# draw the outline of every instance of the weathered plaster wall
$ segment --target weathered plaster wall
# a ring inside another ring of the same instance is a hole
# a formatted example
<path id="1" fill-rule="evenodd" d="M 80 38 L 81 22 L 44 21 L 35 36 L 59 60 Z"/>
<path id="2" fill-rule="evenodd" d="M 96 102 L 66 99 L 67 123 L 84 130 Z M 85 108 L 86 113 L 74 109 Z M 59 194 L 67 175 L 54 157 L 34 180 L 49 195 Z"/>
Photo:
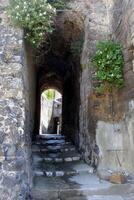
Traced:
<path id="1" fill-rule="evenodd" d="M 53 101 L 48 100 L 45 96 L 41 95 L 41 117 L 40 121 L 41 119 L 40 126 L 40 134 L 47 134 L 48 132 L 48 126 L 49 126 L 52 115 L 53 109 Z M 51 132 L 54 130 L 52 130 L 54 128 L 51 128 L 50 132 L 51 131 Z"/>
<path id="2" fill-rule="evenodd" d="M 26 63 L 28 63 L 24 59 L 24 52 L 25 52 L 23 44 L 23 33 L 20 29 L 15 29 L 10 23 L 5 11 L 8 1 L 0 0 L 0 64 L 0 198 L 8 200 L 20 200 L 25 199 L 27 193 L 31 182 L 30 163 L 30 152 L 31 138 L 30 140 L 31 124 L 28 128 L 28 121 L 31 117 L 29 115 L 29 99 L 30 101 L 29 92 L 28 75 Z"/>
<path id="3" fill-rule="evenodd" d="M 93 78 L 94 72 L 91 62 L 90 62 L 96 47 L 96 42 L 100 40 L 107 39 L 110 37 L 109 14 L 107 10 L 107 7 L 111 8 L 111 2 L 105 1 L 89 1 L 89 5 L 85 7 L 85 40 L 82 53 L 81 60 L 82 72 L 80 82 L 81 82 L 80 93 L 81 97 L 80 114 L 80 134 L 79 132 L 80 149 L 83 153 L 84 158 L 85 157 L 86 161 L 94 165 L 95 164 L 92 158 L 91 158 L 95 151 L 98 151 L 96 144 L 96 137 L 95 139 L 96 131 L 96 126 L 97 120 L 105 114 L 105 116 L 107 116 L 106 109 L 106 104 L 104 104 L 104 100 L 108 104 L 107 107 L 109 107 L 109 96 L 105 94 L 101 96 L 101 95 L 96 94 L 93 89 L 96 83 Z"/>
<path id="4" fill-rule="evenodd" d="M 91 163 L 94 165 L 99 163 L 98 170 L 100 175 L 107 175 L 107 170 L 116 171 L 124 171 L 129 174 L 134 174 L 134 162 L 133 158 L 134 148 L 134 90 L 133 82 L 134 84 L 133 59 L 133 23 L 134 17 L 133 15 L 134 1 L 90 1 L 89 7 L 87 10 L 87 14 L 85 20 L 85 41 L 81 61 L 82 67 L 88 66 L 90 67 L 84 69 L 81 76 L 81 87 L 80 126 L 80 147 L 87 162 Z M 101 95 L 94 93 L 93 87 L 97 84 L 93 78 L 94 72 L 90 63 L 89 60 L 92 56 L 95 50 L 95 45 L 97 41 L 104 39 L 113 39 L 119 41 L 123 46 L 123 48 L 125 63 L 124 73 L 125 77 L 125 87 L 119 91 L 115 91 L 111 94 L 105 93 Z M 95 158 L 98 159 L 98 163 L 94 163 Z M 98 147 L 99 149 L 99 156 L 98 153 Z M 92 156 L 94 157 L 92 161 Z"/>
<path id="5" fill-rule="evenodd" d="M 29 141 L 33 138 L 35 125 L 36 109 L 37 95 L 37 69 L 35 65 L 36 61 L 35 61 L 36 59 L 34 51 L 30 46 L 30 45 L 25 42 L 24 43 L 24 56 L 23 65 L 25 66 L 24 77 L 24 89 L 25 105 L 26 119 L 25 121 L 26 133 L 28 133 Z M 29 144 L 31 145 L 30 142 Z"/>
<path id="6" fill-rule="evenodd" d="M 124 57 L 125 63 L 124 71 L 125 81 L 125 87 L 114 95 L 113 107 L 113 112 L 114 118 L 113 122 L 99 121 L 97 124 L 97 141 L 100 147 L 100 161 L 99 170 L 106 169 L 110 169 L 114 171 L 118 170 L 127 172 L 129 174 L 134 175 L 134 159 L 133 155 L 134 151 L 134 85 L 133 56 L 133 36 L 134 26 L 133 24 L 134 20 L 134 16 L 133 12 L 134 8 L 134 1 L 120 1 L 122 0 L 113 2 L 113 16 L 111 19 L 111 24 L 112 38 L 120 42 L 123 46 Z M 117 101 L 114 101 L 116 97 Z"/>

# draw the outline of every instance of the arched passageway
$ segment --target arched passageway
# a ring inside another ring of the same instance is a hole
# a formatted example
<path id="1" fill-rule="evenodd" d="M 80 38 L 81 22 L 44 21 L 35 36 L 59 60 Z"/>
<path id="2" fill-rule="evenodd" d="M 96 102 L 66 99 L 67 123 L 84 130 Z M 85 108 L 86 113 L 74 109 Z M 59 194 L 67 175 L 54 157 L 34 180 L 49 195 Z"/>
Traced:
<path id="1" fill-rule="evenodd" d="M 47 51 L 45 44 L 40 47 L 35 53 L 36 57 L 36 61 L 35 65 L 36 71 L 36 78 L 37 82 L 36 87 L 36 97 L 35 120 L 35 128 L 33 136 L 34 141 L 39 133 L 39 129 L 41 121 L 40 120 L 41 110 L 41 106 L 40 101 L 42 92 L 50 88 L 56 89 L 58 91 L 62 94 L 62 134 L 67 136 L 72 142 L 78 146 L 79 136 L 79 112 L 80 90 L 80 85 L 79 81 L 81 68 L 80 67 L 80 55 L 74 56 L 71 50 L 71 46 L 74 41 L 81 37 L 82 32 L 81 28 L 77 27 L 79 25 L 72 22 L 66 22 L 66 18 L 61 27 L 61 22 L 58 22 L 57 18 L 57 24 L 54 32 L 49 39 L 49 48 L 47 45 Z M 74 32 L 78 32 L 75 35 Z"/>
<path id="2" fill-rule="evenodd" d="M 39 194 L 38 190 L 36 194 L 36 185 L 44 184 L 42 186 L 43 191 L 46 189 L 47 181 L 51 183 L 50 190 L 59 184 L 63 183 L 62 177 L 67 177 L 67 179 L 73 174 L 77 175 L 77 171 L 81 170 L 85 172 L 89 171 L 93 171 L 91 167 L 85 163 L 79 151 L 79 128 L 80 90 L 80 76 L 81 72 L 80 59 L 80 52 L 77 56 L 72 50 L 72 44 L 76 41 L 81 39 L 81 35 L 83 34 L 83 30 L 80 26 L 80 18 L 79 23 L 76 15 L 77 20 L 75 21 L 69 17 L 66 16 L 62 22 L 60 21 L 61 17 L 57 20 L 57 24 L 55 30 L 49 39 L 50 47 L 47 52 L 45 44 L 42 46 L 35 52 L 36 60 L 35 64 L 36 72 L 36 93 L 35 116 L 35 128 L 33 132 L 32 139 L 33 137 L 32 146 L 33 167 L 35 188 L 33 188 L 33 192 L 32 196 L 37 197 L 35 196 Z M 49 119 L 49 123 L 45 124 L 42 118 L 42 94 L 49 89 L 53 89 L 57 91 L 62 94 L 62 115 L 60 120 L 56 118 L 54 119 L 52 115 L 51 119 Z M 57 177 L 59 175 L 58 184 L 53 182 L 53 177 Z M 58 127 L 58 122 L 61 122 L 60 127 Z M 52 197 L 51 199 L 56 199 Z M 41 181 L 45 181 L 42 183 Z"/>
<path id="3" fill-rule="evenodd" d="M 35 129 L 33 133 L 33 143 L 32 147 L 33 153 L 33 170 L 35 175 L 34 180 L 35 185 L 40 185 L 42 180 L 47 181 L 48 176 L 50 179 L 50 183 L 53 184 L 53 177 L 59 176 L 59 184 L 63 183 L 60 178 L 67 176 L 68 177 L 75 172 L 77 175 L 77 168 L 82 168 L 90 170 L 90 168 L 85 162 L 81 160 L 81 156 L 78 151 L 79 145 L 79 121 L 80 87 L 80 74 L 81 70 L 80 65 L 80 56 L 74 56 L 71 50 L 71 45 L 73 41 L 81 36 L 81 31 L 77 31 L 77 38 L 74 32 L 75 26 L 67 23 L 66 28 L 68 27 L 68 35 L 65 28 L 64 32 L 59 25 L 52 35 L 51 39 L 51 46 L 50 50 L 46 54 L 45 46 L 38 50 L 37 55 L 36 70 L 37 68 L 36 78 L 37 82 L 36 86 Z M 43 92 L 48 90 L 53 89 L 57 91 L 62 94 L 62 114 L 61 119 L 54 118 L 52 114 L 50 120 L 48 125 L 47 123 L 47 128 L 43 129 L 42 124 L 44 123 L 42 119 L 42 105 L 41 101 Z M 35 198 L 38 193 L 34 187 L 32 196 L 33 195 Z M 43 191 L 46 189 L 46 185 L 42 185 Z M 50 195 L 54 200 L 53 194 Z M 57 184 L 56 182 L 54 187 L 52 185 L 53 189 Z M 40 174 L 42 176 L 37 176 Z"/>
<path id="4" fill-rule="evenodd" d="M 58 57 L 52 54 L 49 61 L 49 57 L 45 58 L 48 59 L 47 64 L 43 66 L 45 67 L 40 67 L 38 70 L 37 87 L 37 91 L 36 118 L 35 120 L 36 124 L 36 130 L 35 132 L 37 136 L 39 133 L 40 120 L 41 110 L 41 106 L 40 101 L 42 92 L 48 88 L 52 88 L 58 90 L 62 95 L 62 134 L 66 135 L 68 137 L 75 143 L 79 142 L 78 141 L 79 119 L 79 68 L 72 63 L 70 61 L 70 57 L 69 60 L 65 60 L 62 58 Z"/>
<path id="5" fill-rule="evenodd" d="M 40 103 L 41 105 L 40 122 L 40 126 L 39 133 L 40 135 L 49 134 L 61 134 L 62 120 L 62 94 L 57 91 L 58 90 L 52 89 L 48 89 L 44 91 L 43 91 L 41 95 Z"/>

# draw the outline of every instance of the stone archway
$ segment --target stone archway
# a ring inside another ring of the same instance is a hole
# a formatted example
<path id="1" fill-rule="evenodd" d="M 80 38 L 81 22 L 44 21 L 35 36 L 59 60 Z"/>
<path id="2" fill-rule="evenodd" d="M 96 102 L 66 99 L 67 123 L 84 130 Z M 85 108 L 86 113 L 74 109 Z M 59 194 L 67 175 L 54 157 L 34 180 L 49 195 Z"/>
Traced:
<path id="1" fill-rule="evenodd" d="M 67 14 L 62 14 L 62 18 L 60 15 L 57 17 L 56 26 L 55 30 L 49 39 L 50 44 L 51 48 L 47 52 L 44 45 L 38 50 L 37 55 L 36 65 L 37 73 L 37 95 L 36 110 L 35 131 L 34 135 L 38 134 L 39 126 L 40 122 L 39 118 L 40 114 L 40 107 L 39 105 L 40 101 L 40 97 L 42 90 L 49 88 L 54 88 L 58 90 L 62 93 L 63 97 L 63 122 L 62 131 L 79 147 L 79 115 L 80 93 L 80 82 L 79 82 L 81 70 L 80 63 L 80 55 L 74 56 L 71 50 L 71 46 L 73 42 L 79 40 L 83 32 L 83 22 L 81 17 L 79 13 L 73 13 L 72 18 Z M 59 39 L 60 36 L 60 41 Z"/>
<path id="2" fill-rule="evenodd" d="M 88 161 L 92 152 L 94 152 L 96 143 L 99 147 L 100 170 L 104 170 L 106 172 L 110 169 L 116 171 L 119 167 L 115 151 L 119 153 L 123 170 L 132 176 L 134 173 L 134 163 L 133 159 L 134 149 L 133 135 L 134 123 L 134 91 L 133 83 L 134 79 L 133 70 L 133 49 L 134 44 L 133 37 L 133 14 L 132 10 L 134 6 L 133 1 L 109 1 L 103 0 L 87 1 L 72 1 L 72 10 L 58 13 L 56 28 L 51 38 L 52 48 L 46 53 L 45 45 L 36 53 L 31 50 L 28 45 L 24 46 L 23 31 L 12 27 L 5 12 L 8 1 L 0 0 L 1 5 L 0 12 L 0 36 L 1 40 L 0 53 L 0 97 L 0 144 L 1 179 L 0 186 L 2 199 L 15 200 L 25 199 L 26 195 L 29 194 L 32 183 L 31 151 L 32 147 L 32 138 L 38 134 L 39 126 L 39 113 L 40 107 L 39 102 L 41 90 L 51 86 L 63 92 L 63 132 L 68 135 L 73 142 L 79 147 L 84 157 Z M 95 50 L 96 42 L 100 40 L 112 38 L 119 41 L 123 46 L 125 65 L 124 69 L 125 81 L 125 88 L 114 95 L 115 123 L 110 121 L 111 113 L 111 106 L 109 103 L 110 98 L 106 95 L 95 95 L 93 91 L 94 84 L 92 67 L 89 59 L 91 58 Z M 72 42 L 79 38 L 79 35 L 84 32 L 84 42 L 81 57 L 74 57 L 70 51 L 70 46 Z"/>
<path id="3" fill-rule="evenodd" d="M 62 121 L 62 95 L 59 91 L 54 88 L 49 88 L 45 90 L 44 89 L 41 95 L 40 104 L 41 104 L 40 121 L 40 126 L 39 133 L 40 135 L 49 134 L 63 134 L 61 133 Z"/>

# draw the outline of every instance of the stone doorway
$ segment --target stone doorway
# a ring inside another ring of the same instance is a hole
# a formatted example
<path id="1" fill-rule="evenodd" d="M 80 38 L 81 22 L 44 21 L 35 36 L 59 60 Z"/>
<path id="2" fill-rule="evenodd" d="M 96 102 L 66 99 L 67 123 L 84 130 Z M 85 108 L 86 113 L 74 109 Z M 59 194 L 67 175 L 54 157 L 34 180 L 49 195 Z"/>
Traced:
<path id="1" fill-rule="evenodd" d="M 39 133 L 40 135 L 47 134 L 61 134 L 62 120 L 62 95 L 57 91 L 53 89 L 49 89 L 47 90 L 42 92 L 41 97 L 40 104 L 41 102 L 41 106 L 40 123 L 40 128 Z"/>
<path id="2" fill-rule="evenodd" d="M 35 85 L 34 89 L 35 93 L 33 98 L 37 99 L 34 106 L 35 113 L 34 122 L 33 140 L 39 134 L 40 124 L 41 107 L 40 102 L 42 92 L 49 89 L 54 89 L 62 94 L 62 133 L 68 137 L 69 137 L 72 142 L 78 146 L 79 146 L 79 117 L 80 95 L 80 76 L 81 72 L 80 59 L 80 54 L 74 57 L 71 47 L 72 43 L 76 40 L 80 38 L 83 32 L 82 26 L 75 22 L 76 18 L 75 15 L 74 22 L 69 20 L 67 15 L 63 22 L 60 21 L 61 17 L 59 14 L 59 20 L 58 18 L 55 30 L 48 40 L 46 46 L 45 42 L 40 48 L 32 52 L 31 53 L 31 57 L 29 56 L 31 50 L 26 46 L 26 52 L 29 52 L 27 58 L 30 66 L 31 62 L 35 71 L 34 75 L 34 79 L 35 83 L 32 85 Z M 60 34 L 60 40 L 58 39 Z M 77 31 L 77 35 L 75 34 Z"/>

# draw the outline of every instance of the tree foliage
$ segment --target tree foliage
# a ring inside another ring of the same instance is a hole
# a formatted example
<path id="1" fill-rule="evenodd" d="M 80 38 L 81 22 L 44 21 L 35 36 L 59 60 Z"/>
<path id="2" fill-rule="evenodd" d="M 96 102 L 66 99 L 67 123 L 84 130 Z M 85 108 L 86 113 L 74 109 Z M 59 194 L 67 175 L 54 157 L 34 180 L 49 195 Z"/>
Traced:
<path id="1" fill-rule="evenodd" d="M 24 29 L 25 31 L 25 37 L 32 45 L 33 46 L 38 47 L 42 41 L 46 38 L 48 33 L 52 33 L 53 29 L 53 24 L 54 18 L 56 14 L 56 10 L 53 6 L 46 1 L 48 0 L 30 0 L 26 1 L 18 0 L 10 0 L 9 6 L 8 8 L 8 12 L 14 24 L 19 27 Z"/>
<path id="2" fill-rule="evenodd" d="M 52 100 L 50 101 L 54 100 L 55 96 L 55 90 L 53 89 L 49 89 L 45 91 L 44 90 L 43 95 L 46 99 L 47 97 L 47 100 Z"/>

